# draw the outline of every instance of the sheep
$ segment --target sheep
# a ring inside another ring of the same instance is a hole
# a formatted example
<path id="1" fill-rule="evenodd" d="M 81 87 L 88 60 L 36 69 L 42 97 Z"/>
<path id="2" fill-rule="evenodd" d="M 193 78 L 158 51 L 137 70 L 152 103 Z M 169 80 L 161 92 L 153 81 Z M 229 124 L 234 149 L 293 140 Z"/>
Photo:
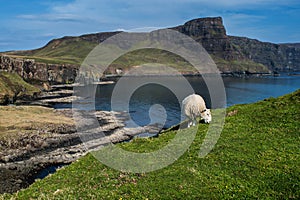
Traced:
<path id="1" fill-rule="evenodd" d="M 195 126 L 196 124 L 196 118 L 200 116 L 204 121 L 206 123 L 210 123 L 212 119 L 210 109 L 207 109 L 205 103 L 205 102 L 201 96 L 196 94 L 194 94 L 187 96 L 182 102 L 182 106 L 184 114 L 185 114 L 189 121 L 188 123 L 188 127 L 192 126 L 191 125 Z"/>

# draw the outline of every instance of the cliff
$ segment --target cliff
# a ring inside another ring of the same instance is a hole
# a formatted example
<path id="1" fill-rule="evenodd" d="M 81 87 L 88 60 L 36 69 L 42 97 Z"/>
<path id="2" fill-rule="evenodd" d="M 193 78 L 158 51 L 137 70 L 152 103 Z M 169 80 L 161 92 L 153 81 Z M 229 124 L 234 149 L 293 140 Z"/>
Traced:
<path id="1" fill-rule="evenodd" d="M 25 80 L 31 82 L 29 81 L 48 82 L 58 84 L 69 83 L 74 81 L 77 74 L 78 66 L 73 65 L 61 64 L 53 64 L 39 63 L 32 59 L 26 59 L 20 58 L 4 55 L 0 55 L 0 71 L 15 72 Z"/>
<path id="2" fill-rule="evenodd" d="M 233 45 L 231 43 L 228 36 L 227 36 L 225 28 L 223 24 L 223 21 L 221 17 L 216 17 L 214 18 L 205 18 L 195 19 L 187 22 L 183 25 L 172 28 L 170 29 L 176 30 L 182 33 L 191 37 L 196 41 L 202 44 L 208 53 L 216 56 L 223 59 L 228 60 L 237 60 L 245 59 L 244 55 Z"/>
<path id="3" fill-rule="evenodd" d="M 226 61 L 243 61 L 243 63 L 252 62 L 261 64 L 267 67 L 272 71 L 280 71 L 291 70 L 300 71 L 300 43 L 292 44 L 275 44 L 266 42 L 262 42 L 258 40 L 245 37 L 228 36 L 221 17 L 215 17 L 213 18 L 205 18 L 195 19 L 187 22 L 183 25 L 171 28 L 191 37 L 196 41 L 201 43 L 208 53 L 212 55 L 218 66 L 222 69 L 222 63 L 225 61 L 218 62 L 219 59 L 223 59 Z M 234 69 L 227 68 L 228 71 L 234 71 Z M 252 63 L 252 67 L 256 66 Z"/>
<path id="4" fill-rule="evenodd" d="M 300 71 L 300 44 L 275 44 L 266 42 L 262 42 L 254 39 L 250 39 L 245 37 L 238 37 L 230 36 L 229 39 L 231 44 L 235 45 L 238 47 L 245 57 L 249 58 L 255 62 L 263 64 L 267 66 L 270 70 L 274 71 L 282 71 L 291 70 Z"/>

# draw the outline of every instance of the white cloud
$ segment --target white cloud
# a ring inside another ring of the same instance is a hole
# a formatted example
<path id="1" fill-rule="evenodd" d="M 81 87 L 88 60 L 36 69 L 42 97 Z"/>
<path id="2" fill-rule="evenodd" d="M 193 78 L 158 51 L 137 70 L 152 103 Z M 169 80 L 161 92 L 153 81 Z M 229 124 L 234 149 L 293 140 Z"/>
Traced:
<path id="1" fill-rule="evenodd" d="M 77 21 L 81 19 L 81 17 L 77 15 L 64 13 L 48 13 L 50 14 L 46 14 L 30 15 L 21 15 L 17 16 L 17 18 L 25 20 L 30 20 L 35 21 L 33 20 L 40 21 L 73 21 Z"/>

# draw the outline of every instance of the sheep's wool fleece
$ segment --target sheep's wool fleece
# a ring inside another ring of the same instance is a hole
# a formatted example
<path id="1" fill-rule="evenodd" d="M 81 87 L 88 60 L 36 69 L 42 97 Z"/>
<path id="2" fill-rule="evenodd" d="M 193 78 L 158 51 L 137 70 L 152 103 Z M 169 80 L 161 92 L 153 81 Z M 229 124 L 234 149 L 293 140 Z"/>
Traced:
<path id="1" fill-rule="evenodd" d="M 196 118 L 196 117 L 201 115 L 201 111 L 205 110 L 206 108 L 205 102 L 203 98 L 199 95 L 193 94 L 191 95 L 190 95 L 183 100 L 183 107 L 185 115 L 191 118 Z"/>

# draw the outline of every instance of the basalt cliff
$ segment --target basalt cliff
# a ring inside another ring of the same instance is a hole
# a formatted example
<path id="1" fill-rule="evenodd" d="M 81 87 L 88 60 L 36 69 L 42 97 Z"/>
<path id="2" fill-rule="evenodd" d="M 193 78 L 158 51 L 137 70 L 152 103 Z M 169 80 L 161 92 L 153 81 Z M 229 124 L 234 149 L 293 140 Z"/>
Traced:
<path id="1" fill-rule="evenodd" d="M 245 37 L 228 36 L 221 17 L 214 18 L 205 18 L 195 19 L 187 22 L 183 25 L 173 28 L 174 29 L 191 37 L 198 42 L 202 44 L 209 54 L 211 54 L 218 64 L 218 58 L 227 61 L 251 61 L 265 66 L 272 71 L 284 71 L 289 70 L 296 71 L 300 70 L 300 44 L 275 44 L 266 42 L 262 42 L 258 40 Z M 228 71 L 232 71 L 229 65 Z"/>
<path id="2" fill-rule="evenodd" d="M 202 18 L 191 20 L 180 26 L 169 28 L 178 31 L 191 37 L 202 45 L 212 57 L 221 72 L 250 72 L 254 73 L 278 71 L 300 71 L 300 49 L 299 44 L 277 44 L 269 43 L 243 37 L 228 36 L 221 17 L 213 17 L 211 18 Z M 74 81 L 81 63 L 92 49 L 107 38 L 121 32 L 107 32 L 103 33 L 88 34 L 76 37 L 65 37 L 53 40 L 43 47 L 35 50 L 6 52 L 0 55 L 0 70 L 15 72 L 26 80 L 35 80 L 53 83 L 68 83 Z M 110 73 L 115 73 L 115 69 L 124 67 L 117 64 L 110 68 Z"/>

